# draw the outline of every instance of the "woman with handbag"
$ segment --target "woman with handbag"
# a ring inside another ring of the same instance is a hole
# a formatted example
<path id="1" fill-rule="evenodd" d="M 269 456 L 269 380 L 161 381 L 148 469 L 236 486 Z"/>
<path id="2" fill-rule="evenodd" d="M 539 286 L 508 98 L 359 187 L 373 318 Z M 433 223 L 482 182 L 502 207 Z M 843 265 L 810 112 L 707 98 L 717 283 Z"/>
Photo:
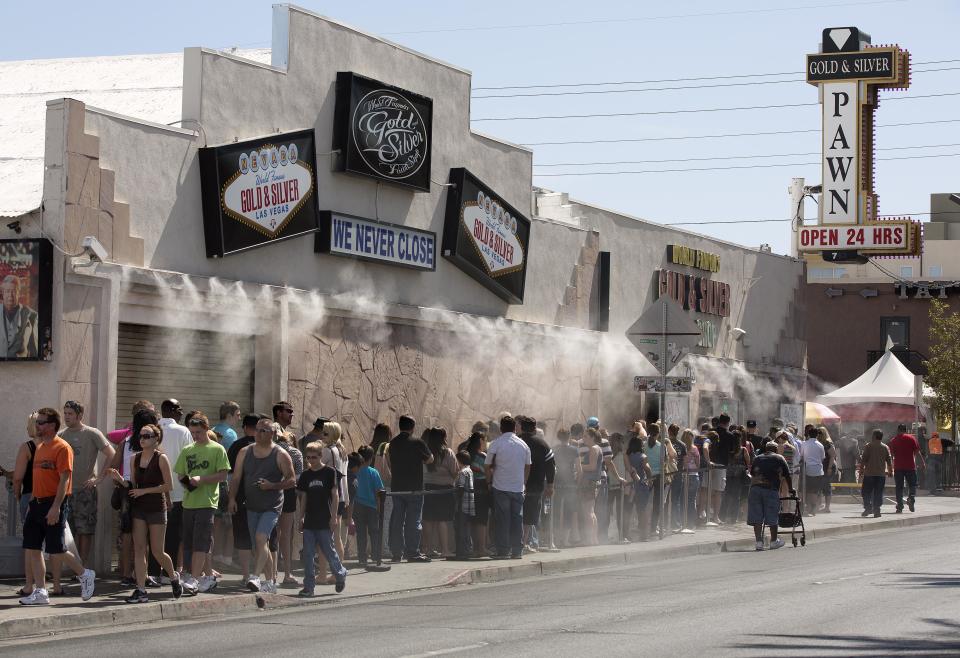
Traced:
<path id="1" fill-rule="evenodd" d="M 823 461 L 824 474 L 821 493 L 823 497 L 824 506 L 820 511 L 824 513 L 831 513 L 830 507 L 832 496 L 832 483 L 839 481 L 837 462 L 837 451 L 835 446 L 826 427 L 820 425 L 817 429 L 817 440 L 823 445 L 825 453 L 825 457 Z"/>
<path id="2" fill-rule="evenodd" d="M 134 551 L 134 566 L 137 589 L 124 601 L 128 603 L 147 603 L 149 599 L 145 587 L 147 572 L 147 557 L 149 549 L 170 579 L 174 599 L 182 596 L 183 588 L 170 556 L 163 549 L 164 545 L 170 492 L 172 488 L 171 466 L 166 456 L 158 449 L 162 439 L 162 431 L 158 425 L 148 424 L 139 430 L 140 451 L 131 456 L 127 471 L 129 481 L 115 469 L 108 470 L 110 477 L 127 492 L 130 498 Z"/>

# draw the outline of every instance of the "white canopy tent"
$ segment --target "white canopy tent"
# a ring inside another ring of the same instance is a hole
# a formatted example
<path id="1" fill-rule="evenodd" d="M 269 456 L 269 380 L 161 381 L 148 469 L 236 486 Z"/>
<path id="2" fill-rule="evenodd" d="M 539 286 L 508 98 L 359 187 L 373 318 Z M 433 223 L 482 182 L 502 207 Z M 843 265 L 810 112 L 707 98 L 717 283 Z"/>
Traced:
<path id="1" fill-rule="evenodd" d="M 916 379 L 913 373 L 888 349 L 878 361 L 860 376 L 845 386 L 823 395 L 817 397 L 815 401 L 828 406 L 865 403 L 879 403 L 915 405 L 915 385 Z"/>

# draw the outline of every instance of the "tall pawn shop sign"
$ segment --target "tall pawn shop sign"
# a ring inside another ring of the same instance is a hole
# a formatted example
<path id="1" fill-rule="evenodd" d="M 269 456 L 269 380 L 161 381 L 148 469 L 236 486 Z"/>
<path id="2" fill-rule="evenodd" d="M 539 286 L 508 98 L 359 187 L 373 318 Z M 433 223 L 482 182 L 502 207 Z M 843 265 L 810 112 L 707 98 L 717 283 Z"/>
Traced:
<path id="1" fill-rule="evenodd" d="M 874 255 L 905 255 L 918 253 L 920 224 L 905 217 L 877 219 L 877 196 L 874 186 L 874 156 L 875 114 L 880 90 L 904 90 L 910 85 L 910 54 L 897 45 L 872 47 L 870 36 L 854 27 L 823 29 L 821 52 L 806 56 L 806 82 L 818 87 L 822 111 L 822 194 L 818 209 L 818 225 L 799 227 L 798 244 L 802 252 L 847 252 Z"/>

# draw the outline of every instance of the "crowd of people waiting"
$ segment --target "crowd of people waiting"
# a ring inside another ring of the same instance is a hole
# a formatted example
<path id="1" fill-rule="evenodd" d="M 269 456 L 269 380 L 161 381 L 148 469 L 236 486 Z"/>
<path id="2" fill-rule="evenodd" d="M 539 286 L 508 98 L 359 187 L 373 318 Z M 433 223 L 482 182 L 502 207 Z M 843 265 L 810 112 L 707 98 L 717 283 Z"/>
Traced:
<path id="1" fill-rule="evenodd" d="M 776 536 L 780 497 L 792 495 L 794 482 L 801 483 L 806 514 L 830 513 L 831 483 L 845 478 L 838 466 L 838 452 L 826 428 L 808 425 L 803 430 L 775 418 L 767 433 L 758 433 L 755 420 L 739 427 L 724 413 L 694 429 L 637 420 L 626 433 L 608 432 L 596 417 L 560 430 L 548 442 L 543 424 L 528 416 L 506 414 L 497 421 L 478 421 L 465 441 L 452 448 L 444 427 L 428 427 L 417 436 L 415 418 L 401 415 L 396 436 L 387 424 L 376 425 L 369 444 L 349 453 L 339 424 L 321 416 L 299 440 L 291 430 L 294 408 L 284 400 L 273 405 L 272 416 L 242 413 L 236 402 L 224 402 L 215 426 L 199 410 L 185 413 L 177 399 L 167 399 L 157 408 L 146 399 L 134 405 L 130 424 L 107 435 L 83 423 L 84 405 L 69 400 L 61 411 L 46 407 L 32 414 L 11 475 L 22 518 L 26 583 L 20 591 L 22 605 L 44 605 L 64 591 L 60 572 L 65 565 L 78 576 L 84 601 L 94 596 L 95 574 L 88 568 L 97 522 L 97 491 L 101 480 L 112 479 L 111 505 L 119 517 L 118 567 L 123 584 L 134 588 L 127 603 L 148 602 L 148 589 L 170 585 L 174 597 L 214 591 L 221 577 L 214 563 L 237 564 L 247 590 L 276 594 L 278 586 L 300 587 L 299 596 L 312 597 L 319 579 L 342 592 L 348 575 L 343 562 L 352 550 L 361 567 L 379 568 L 387 550 L 390 562 L 428 562 L 434 559 L 521 559 L 525 553 L 601 543 L 641 541 L 702 526 L 747 522 L 756 528 L 758 550 L 763 550 L 762 527 L 771 527 L 771 549 L 784 545 Z M 865 516 L 871 509 L 877 467 L 892 473 L 889 449 L 866 446 L 856 460 L 863 472 Z M 913 510 L 916 479 L 906 474 L 897 480 L 900 512 L 904 481 L 910 487 L 908 503 Z M 305 575 L 301 584 L 293 575 L 297 547 Z M 53 587 L 47 590 L 44 551 L 49 555 Z M 615 518 L 618 532 L 611 539 L 610 526 Z"/>

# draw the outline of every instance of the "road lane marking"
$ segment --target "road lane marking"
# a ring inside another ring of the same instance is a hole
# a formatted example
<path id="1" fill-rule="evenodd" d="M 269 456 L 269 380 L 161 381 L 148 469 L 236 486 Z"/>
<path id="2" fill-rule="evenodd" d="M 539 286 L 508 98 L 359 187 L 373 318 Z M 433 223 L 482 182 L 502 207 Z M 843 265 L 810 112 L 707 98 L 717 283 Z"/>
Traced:
<path id="1" fill-rule="evenodd" d="M 476 644 L 466 645 L 416 654 L 412 654 L 399 657 L 401 658 L 426 658 L 456 653 L 473 649 L 478 649 L 487 646 L 487 643 L 478 643 Z"/>

